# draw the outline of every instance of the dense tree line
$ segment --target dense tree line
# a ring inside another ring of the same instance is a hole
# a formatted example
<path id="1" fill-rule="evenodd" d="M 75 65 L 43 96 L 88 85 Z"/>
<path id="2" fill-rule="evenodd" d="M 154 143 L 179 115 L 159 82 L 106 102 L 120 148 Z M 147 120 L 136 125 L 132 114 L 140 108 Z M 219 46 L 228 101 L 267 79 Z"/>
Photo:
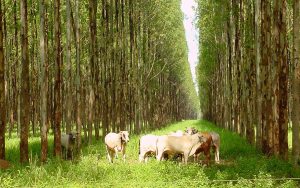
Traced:
<path id="1" fill-rule="evenodd" d="M 73 1 L 47 0 L 36 1 L 32 0 L 0 0 L 0 113 L 0 158 L 5 158 L 5 132 L 9 139 L 15 132 L 21 137 L 20 148 L 20 158 L 22 163 L 28 162 L 28 153 L 30 149 L 27 137 L 41 134 L 41 161 L 46 161 L 48 153 L 48 134 L 54 135 L 54 155 L 59 157 L 61 153 L 60 148 L 60 137 L 62 132 L 76 131 L 83 134 L 83 142 L 91 144 L 93 136 L 97 139 L 111 131 L 128 130 L 133 133 L 139 133 L 144 130 L 158 128 L 171 122 L 183 119 L 196 117 L 198 109 L 198 99 L 193 84 L 187 57 L 187 48 L 182 20 L 183 15 L 180 9 L 180 1 L 106 0 Z M 78 144 L 79 148 L 82 141 L 80 136 Z"/>
<path id="2" fill-rule="evenodd" d="M 201 107 L 204 117 L 215 122 L 220 126 L 234 131 L 247 138 L 250 143 L 255 144 L 267 155 L 276 155 L 288 160 L 288 129 L 289 121 L 292 127 L 293 137 L 293 147 L 294 164 L 297 164 L 299 157 L 299 123 L 300 104 L 299 99 L 300 89 L 299 49 L 300 45 L 299 40 L 300 33 L 299 28 L 299 0 L 288 1 L 284 0 L 223 0 L 210 2 L 199 0 L 200 53 L 198 73 Z"/>

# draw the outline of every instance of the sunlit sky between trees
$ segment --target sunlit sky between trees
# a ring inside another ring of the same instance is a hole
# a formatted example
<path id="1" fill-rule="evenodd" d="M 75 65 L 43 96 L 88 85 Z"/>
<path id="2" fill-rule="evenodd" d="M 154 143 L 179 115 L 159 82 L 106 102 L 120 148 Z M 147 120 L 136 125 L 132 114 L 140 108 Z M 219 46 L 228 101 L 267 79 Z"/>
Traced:
<path id="1" fill-rule="evenodd" d="M 193 0 L 182 0 L 181 9 L 183 11 L 184 15 L 184 21 L 185 33 L 188 46 L 188 61 L 189 61 L 193 79 L 197 93 L 198 93 L 198 88 L 196 84 L 196 66 L 198 62 L 198 34 L 199 32 L 195 24 L 196 17 L 197 3 Z"/>

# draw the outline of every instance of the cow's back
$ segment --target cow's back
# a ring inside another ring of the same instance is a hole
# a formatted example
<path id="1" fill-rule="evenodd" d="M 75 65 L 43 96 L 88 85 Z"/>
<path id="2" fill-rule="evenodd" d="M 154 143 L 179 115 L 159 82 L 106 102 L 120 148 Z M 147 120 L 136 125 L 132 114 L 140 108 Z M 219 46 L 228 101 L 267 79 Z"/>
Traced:
<path id="1" fill-rule="evenodd" d="M 116 133 L 108 133 L 105 137 L 105 143 L 109 148 L 113 148 L 117 146 L 118 144 L 118 143 L 120 144 L 121 143 L 120 139 L 121 139 L 120 135 Z"/>
<path id="2" fill-rule="evenodd" d="M 158 137 L 157 146 L 159 148 L 164 148 L 164 151 L 168 151 L 176 153 L 182 153 L 186 151 L 186 150 L 190 150 L 193 146 L 197 144 L 199 141 L 197 136 L 191 136 L 185 135 L 180 137 L 176 136 L 169 136 L 164 135 L 166 136 L 160 136 Z"/>

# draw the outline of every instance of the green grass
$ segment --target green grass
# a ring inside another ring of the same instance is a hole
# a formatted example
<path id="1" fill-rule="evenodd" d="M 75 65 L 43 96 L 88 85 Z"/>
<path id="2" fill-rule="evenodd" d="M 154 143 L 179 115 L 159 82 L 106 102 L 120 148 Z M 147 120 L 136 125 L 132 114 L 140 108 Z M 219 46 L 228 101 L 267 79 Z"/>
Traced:
<path id="1" fill-rule="evenodd" d="M 182 165 L 175 161 L 168 161 L 158 162 L 153 158 L 146 164 L 138 162 L 138 141 L 140 136 L 133 135 L 128 145 L 127 156 L 127 161 L 124 163 L 120 158 L 116 160 L 114 164 L 109 164 L 106 158 L 105 149 L 104 145 L 102 141 L 94 141 L 92 145 L 84 147 L 80 159 L 73 162 L 69 161 L 64 161 L 53 158 L 49 159 L 47 164 L 40 166 L 38 158 L 40 147 L 40 138 L 34 138 L 30 139 L 30 164 L 27 166 L 23 166 L 18 163 L 19 159 L 19 141 L 15 138 L 7 140 L 7 159 L 14 165 L 9 169 L 0 171 L 0 187 L 112 187 L 207 187 L 295 187 L 299 186 L 298 182 L 285 180 L 277 181 L 270 179 L 288 177 L 300 177 L 298 172 L 295 171 L 290 164 L 275 158 L 269 158 L 265 157 L 253 147 L 237 135 L 228 131 L 220 129 L 208 122 L 192 120 L 177 123 L 160 130 L 154 131 L 150 133 L 161 135 L 179 129 L 183 130 L 188 126 L 194 126 L 203 131 L 215 131 L 219 133 L 221 138 L 221 145 L 220 154 L 221 164 L 212 164 L 207 167 L 192 162 L 187 165 Z M 49 137 L 49 148 L 52 149 L 53 138 Z M 224 181 L 222 180 L 239 180 L 237 181 Z M 50 157 L 53 150 L 49 150 Z"/>

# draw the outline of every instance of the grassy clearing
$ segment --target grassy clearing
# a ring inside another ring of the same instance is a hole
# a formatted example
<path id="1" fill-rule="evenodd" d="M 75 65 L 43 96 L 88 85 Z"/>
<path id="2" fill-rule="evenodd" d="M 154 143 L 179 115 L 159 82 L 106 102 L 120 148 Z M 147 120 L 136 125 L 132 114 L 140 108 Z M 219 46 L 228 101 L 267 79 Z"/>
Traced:
<path id="1" fill-rule="evenodd" d="M 140 136 L 132 136 L 128 146 L 126 164 L 121 159 L 117 159 L 114 164 L 109 164 L 106 158 L 104 145 L 102 141 L 94 141 L 92 145 L 83 148 L 81 159 L 74 162 L 58 160 L 54 158 L 50 158 L 47 164 L 41 166 L 38 162 L 38 156 L 40 148 L 39 142 L 39 138 L 32 138 L 30 141 L 31 161 L 28 166 L 22 166 L 18 164 L 19 158 L 19 141 L 16 139 L 7 140 L 7 159 L 15 165 L 11 168 L 4 171 L 0 171 L 0 187 L 98 187 L 188 187 L 276 187 L 296 187 L 300 185 L 295 182 L 286 180 L 282 181 L 273 181 L 270 179 L 286 177 L 300 177 L 298 172 L 294 171 L 291 165 L 275 158 L 267 158 L 253 148 L 237 135 L 227 131 L 219 129 L 209 122 L 192 120 L 173 124 L 161 130 L 157 130 L 151 133 L 161 135 L 179 129 L 183 130 L 188 126 L 194 126 L 203 131 L 215 131 L 219 133 L 221 137 L 221 143 L 220 158 L 222 162 L 220 165 L 212 164 L 208 167 L 204 167 L 199 164 L 191 163 L 187 165 L 182 165 L 174 161 L 169 161 L 157 162 L 153 157 L 148 164 L 142 164 L 138 163 L 138 140 Z M 49 138 L 49 147 L 52 148 L 53 139 Z M 240 180 L 229 182 L 221 180 Z M 51 154 L 52 150 L 48 152 Z"/>

